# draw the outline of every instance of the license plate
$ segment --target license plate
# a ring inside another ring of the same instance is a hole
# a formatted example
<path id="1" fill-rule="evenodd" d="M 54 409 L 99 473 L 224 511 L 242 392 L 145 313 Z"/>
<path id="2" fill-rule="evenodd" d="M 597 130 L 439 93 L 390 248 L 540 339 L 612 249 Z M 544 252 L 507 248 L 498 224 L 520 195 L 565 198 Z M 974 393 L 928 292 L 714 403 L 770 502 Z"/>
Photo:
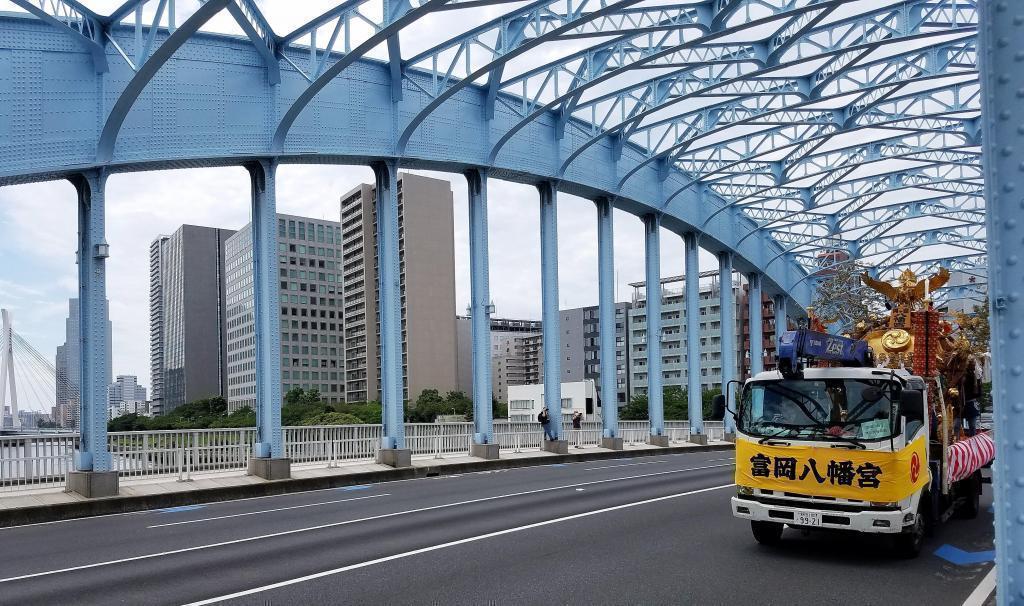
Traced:
<path id="1" fill-rule="evenodd" d="M 794 513 L 794 524 L 802 526 L 822 526 L 821 518 L 821 514 L 817 512 L 806 512 L 798 511 Z"/>

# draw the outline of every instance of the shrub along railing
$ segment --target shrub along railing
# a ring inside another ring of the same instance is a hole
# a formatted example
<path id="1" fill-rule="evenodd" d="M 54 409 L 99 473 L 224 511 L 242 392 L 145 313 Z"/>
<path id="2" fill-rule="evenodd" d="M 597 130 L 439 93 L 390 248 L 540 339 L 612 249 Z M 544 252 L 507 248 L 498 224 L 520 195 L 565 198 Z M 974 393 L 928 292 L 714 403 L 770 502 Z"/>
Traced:
<path id="1" fill-rule="evenodd" d="M 255 428 L 111 432 L 107 437 L 113 465 L 123 479 L 166 476 L 188 481 L 195 472 L 245 471 L 255 436 Z M 63 485 L 78 441 L 78 434 L 0 437 L 0 491 L 11 492 L 35 488 L 50 488 Z M 344 463 L 374 460 L 381 437 L 381 425 L 361 425 L 284 427 L 283 434 L 286 455 L 295 465 L 318 464 L 334 467 Z M 405 425 L 406 445 L 416 457 L 440 457 L 468 454 L 473 428 L 473 423 L 411 423 Z M 494 436 L 502 451 L 515 452 L 539 449 L 544 435 L 539 423 L 494 421 Z M 563 427 L 563 435 L 575 449 L 597 447 L 602 435 L 601 422 L 587 420 L 578 431 L 567 422 Z M 645 443 L 649 434 L 649 423 L 645 421 L 620 421 L 620 434 L 627 444 Z M 673 442 L 684 442 L 690 437 L 687 421 L 668 421 L 665 432 Z M 711 439 L 722 439 L 722 422 L 705 422 L 705 430 Z"/>

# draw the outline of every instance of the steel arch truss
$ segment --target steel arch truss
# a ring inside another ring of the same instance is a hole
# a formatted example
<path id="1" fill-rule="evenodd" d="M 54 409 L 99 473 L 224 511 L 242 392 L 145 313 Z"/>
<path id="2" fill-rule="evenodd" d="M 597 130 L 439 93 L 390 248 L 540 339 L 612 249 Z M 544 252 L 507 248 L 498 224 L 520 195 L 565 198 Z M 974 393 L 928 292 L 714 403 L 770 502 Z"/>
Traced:
<path id="1" fill-rule="evenodd" d="M 120 57 L 134 75 L 107 115 L 96 153 L 99 161 L 110 161 L 121 125 L 139 94 L 173 53 L 217 12 L 227 11 L 257 52 L 272 88 L 282 82 L 282 74 L 298 75 L 298 89 L 279 97 L 269 152 L 282 154 L 297 119 L 352 64 L 377 52 L 387 65 L 391 101 L 401 117 L 393 134 L 393 157 L 408 156 L 431 117 L 469 88 L 482 88 L 483 138 L 490 165 L 497 165 L 533 124 L 551 122 L 558 156 L 550 174 L 566 179 L 596 150 L 608 149 L 610 164 L 618 168 L 607 194 L 612 198 L 653 167 L 662 185 L 656 205 L 664 210 L 683 200 L 707 208 L 695 214 L 707 225 L 717 216 L 750 219 L 734 247 L 767 235 L 782 248 L 765 253 L 768 264 L 783 258 L 811 276 L 839 252 L 873 266 L 882 276 L 909 266 L 925 272 L 940 265 L 978 276 L 971 288 L 983 288 L 985 239 L 976 33 L 978 0 L 882 0 L 853 3 L 843 0 L 433 0 L 347 0 L 281 35 L 253 0 L 209 0 L 179 25 L 173 0 L 129 0 L 110 16 L 96 14 L 85 0 L 14 0 L 15 4 L 71 36 L 92 53 L 96 72 L 108 71 L 107 56 Z M 443 18 L 447 33 L 415 49 L 424 18 Z M 130 25 L 134 14 L 134 41 L 112 30 Z M 460 17 L 487 14 L 483 23 Z M 400 105 L 410 95 L 418 103 Z"/>

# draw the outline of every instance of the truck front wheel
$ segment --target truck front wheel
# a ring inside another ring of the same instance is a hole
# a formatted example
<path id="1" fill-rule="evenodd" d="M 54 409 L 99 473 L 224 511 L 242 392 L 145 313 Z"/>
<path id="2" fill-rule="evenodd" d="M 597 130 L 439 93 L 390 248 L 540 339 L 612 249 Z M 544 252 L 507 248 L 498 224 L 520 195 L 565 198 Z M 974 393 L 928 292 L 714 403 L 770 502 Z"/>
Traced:
<path id="1" fill-rule="evenodd" d="M 757 542 L 763 545 L 776 545 L 781 539 L 784 527 L 783 523 L 779 523 L 760 521 L 751 521 L 751 527 L 753 535 Z"/>
<path id="2" fill-rule="evenodd" d="M 926 529 L 924 507 L 924 499 L 922 496 L 922 505 L 919 506 L 914 525 L 906 529 L 901 534 L 894 536 L 895 548 L 895 552 L 900 558 L 909 559 L 917 558 L 922 548 L 924 542 Z"/>

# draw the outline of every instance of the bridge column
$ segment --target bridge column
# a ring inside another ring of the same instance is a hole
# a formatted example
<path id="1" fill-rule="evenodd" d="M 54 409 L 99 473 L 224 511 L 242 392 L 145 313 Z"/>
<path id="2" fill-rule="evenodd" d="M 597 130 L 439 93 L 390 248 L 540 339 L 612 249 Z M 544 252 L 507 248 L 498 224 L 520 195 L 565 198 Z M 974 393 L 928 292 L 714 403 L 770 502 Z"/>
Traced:
<path id="1" fill-rule="evenodd" d="M 560 319 L 558 297 L 557 186 L 554 182 L 547 181 L 538 184 L 540 203 L 540 223 L 542 290 L 542 337 L 543 341 L 544 403 L 549 413 L 554 440 L 545 439 L 542 446 L 544 450 L 563 454 L 568 452 L 568 442 L 562 438 L 561 388 L 561 364 Z"/>
<path id="2" fill-rule="evenodd" d="M 664 433 L 663 381 L 662 372 L 661 326 L 661 310 L 662 288 L 660 280 L 660 215 L 652 213 L 643 217 L 645 232 L 646 306 L 647 328 L 646 332 L 647 350 L 648 405 L 649 413 L 650 433 L 649 444 L 668 447 L 668 438 Z"/>
<path id="3" fill-rule="evenodd" d="M 763 371 L 763 325 L 761 275 L 755 272 L 747 274 L 748 284 L 748 307 L 749 335 L 750 375 L 753 376 Z"/>
<path id="4" fill-rule="evenodd" d="M 396 467 L 411 467 L 411 451 L 405 447 L 404 421 L 404 402 L 401 287 L 399 243 L 399 218 L 397 174 L 398 164 L 394 159 L 373 163 L 376 186 L 376 210 L 377 220 L 380 341 L 381 360 L 380 385 L 383 432 L 380 449 L 377 456 L 378 462 Z"/>
<path id="5" fill-rule="evenodd" d="M 734 293 L 733 292 L 733 261 L 731 252 L 723 252 L 718 254 L 719 264 L 719 275 L 721 322 L 722 393 L 727 395 L 727 410 L 724 418 L 725 436 L 727 440 L 735 437 L 735 423 L 729 411 L 736 411 L 735 405 L 730 403 L 729 383 L 735 379 L 737 365 L 736 360 L 737 349 Z M 738 396 L 737 392 L 731 395 Z"/>
<path id="6" fill-rule="evenodd" d="M 703 429 L 702 409 L 703 399 L 701 377 L 701 354 L 699 325 L 700 321 L 699 308 L 699 260 L 697 240 L 697 234 L 689 232 L 683 235 L 685 253 L 684 284 L 686 324 L 687 378 L 687 389 L 690 441 L 699 444 L 707 444 L 707 437 Z"/>
<path id="7" fill-rule="evenodd" d="M 773 297 L 774 308 L 775 328 L 776 356 L 777 358 L 778 344 L 781 337 L 782 333 L 786 331 L 788 326 L 787 303 L 787 296 L 780 294 Z"/>
<path id="8" fill-rule="evenodd" d="M 1024 301 L 1021 295 L 1021 243 L 1024 238 L 1024 128 L 1024 107 L 1020 99 L 1024 84 L 1024 9 L 1018 1 L 996 0 L 979 3 L 979 65 L 981 69 L 983 148 L 985 175 L 986 230 L 988 241 L 988 275 L 990 315 L 996 457 L 993 466 L 993 488 L 995 505 L 996 595 L 1000 604 L 1019 603 L 1024 596 L 1024 511 L 1024 444 L 1019 439 L 1024 433 Z"/>
<path id="9" fill-rule="evenodd" d="M 250 474 L 270 480 L 290 478 L 290 460 L 285 457 L 281 420 L 282 401 L 280 359 L 280 293 L 278 285 L 278 265 L 276 194 L 276 176 L 277 162 L 273 160 L 259 160 L 246 164 L 251 182 L 251 238 L 252 242 L 254 335 L 256 360 L 256 439 L 248 466 Z"/>
<path id="10" fill-rule="evenodd" d="M 618 399 L 616 347 L 615 340 L 616 329 L 615 324 L 613 226 L 613 205 L 610 199 L 603 197 L 596 200 L 598 224 L 597 229 L 598 249 L 600 359 L 600 400 L 602 408 L 602 447 L 617 450 L 623 449 L 623 439 L 619 437 L 618 422 Z"/>
<path id="11" fill-rule="evenodd" d="M 472 395 L 474 406 L 474 423 L 475 431 L 470 449 L 470 455 L 492 460 L 499 458 L 499 444 L 494 442 L 493 434 L 492 387 L 489 276 L 488 243 L 487 175 L 486 169 L 472 169 L 465 172 L 468 183 L 469 197 L 469 226 L 471 289 L 472 369 Z"/>
<path id="12" fill-rule="evenodd" d="M 118 472 L 111 469 L 111 458 L 107 443 L 107 418 L 106 401 L 111 355 L 109 350 L 105 263 L 109 253 L 109 246 L 105 239 L 105 186 L 107 175 L 105 169 L 73 175 L 70 180 L 77 190 L 78 206 L 78 248 L 77 252 L 79 297 L 80 347 L 80 444 L 73 457 L 73 470 L 68 475 L 68 489 L 88 497 L 100 497 L 116 495 L 118 491 Z"/>

